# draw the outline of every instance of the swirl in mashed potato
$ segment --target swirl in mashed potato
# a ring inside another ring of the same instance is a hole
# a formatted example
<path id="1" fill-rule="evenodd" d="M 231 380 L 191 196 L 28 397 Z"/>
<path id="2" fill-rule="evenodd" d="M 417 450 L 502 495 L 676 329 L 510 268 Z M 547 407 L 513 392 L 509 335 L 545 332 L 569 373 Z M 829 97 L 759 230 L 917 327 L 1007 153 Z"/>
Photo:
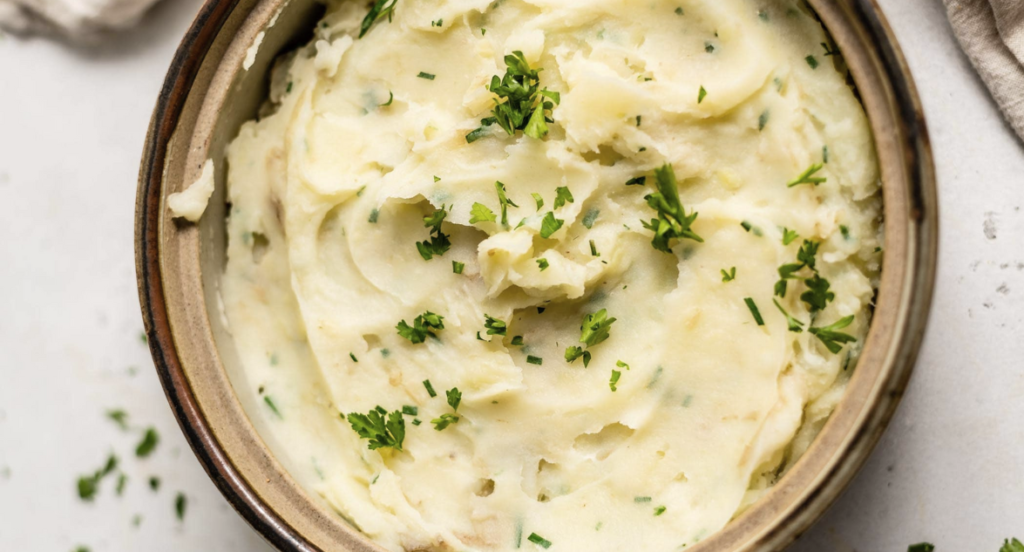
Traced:
<path id="1" fill-rule="evenodd" d="M 820 23 L 803 3 L 787 0 L 400 0 L 359 39 L 366 2 L 331 2 L 311 44 L 278 60 L 265 117 L 245 124 L 228 149 L 229 259 L 222 285 L 225 310 L 242 361 L 233 381 L 255 425 L 294 476 L 387 550 L 438 551 L 539 549 L 574 551 L 677 550 L 710 536 L 766 491 L 807 446 L 841 397 L 868 327 L 880 265 L 879 174 L 867 118 Z M 502 96 L 489 88 L 515 51 L 539 75 L 541 119 L 530 131 L 486 123 Z M 379 407 L 391 425 L 358 433 L 357 421 Z M 679 203 L 645 198 L 678 187 Z M 672 226 L 673 205 L 692 218 Z M 446 401 L 446 391 L 458 389 L 461 402 Z"/>

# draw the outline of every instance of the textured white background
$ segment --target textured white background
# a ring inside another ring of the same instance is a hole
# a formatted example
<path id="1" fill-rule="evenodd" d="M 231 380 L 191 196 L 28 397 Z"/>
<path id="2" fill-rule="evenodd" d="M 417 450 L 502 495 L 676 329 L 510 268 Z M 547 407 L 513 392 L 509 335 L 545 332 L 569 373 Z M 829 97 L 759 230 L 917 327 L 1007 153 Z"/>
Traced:
<path id="1" fill-rule="evenodd" d="M 82 543 L 100 551 L 267 551 L 267 547 L 229 508 L 201 470 L 178 431 L 139 337 L 141 325 L 134 279 L 132 240 L 136 172 L 148 119 L 172 53 L 199 5 L 199 0 L 172 0 L 159 5 L 139 28 L 88 51 L 40 40 L 0 39 L 0 551 L 64 551 Z M 870 462 L 838 504 L 792 549 L 797 552 L 902 551 L 911 543 L 929 539 L 942 552 L 996 552 L 1005 536 L 1024 536 L 1024 335 L 1024 148 L 1004 123 L 951 36 L 940 0 L 880 0 L 910 61 L 925 105 L 937 162 L 942 209 L 941 258 L 936 298 L 925 345 L 907 396 Z M 123 497 L 115 496 L 109 479 L 94 504 L 80 503 L 73 488 L 77 475 L 98 468 L 111 450 L 121 456 L 130 481 Z M 156 426 L 164 438 L 152 458 L 138 462 L 131 455 L 139 434 L 124 434 L 102 416 L 105 408 L 128 409 L 134 427 Z M 190 498 L 185 523 L 175 521 L 172 501 L 179 490 Z M 150 474 L 162 477 L 163 487 L 154 494 L 144 483 Z M 137 513 L 143 518 L 137 529 L 130 522 Z"/>

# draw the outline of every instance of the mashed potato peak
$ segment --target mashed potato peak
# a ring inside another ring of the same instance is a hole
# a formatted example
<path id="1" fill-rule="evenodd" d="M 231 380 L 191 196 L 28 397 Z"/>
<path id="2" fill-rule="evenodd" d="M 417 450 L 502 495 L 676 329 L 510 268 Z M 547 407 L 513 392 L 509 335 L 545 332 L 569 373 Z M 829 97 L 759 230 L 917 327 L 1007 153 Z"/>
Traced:
<path id="1" fill-rule="evenodd" d="M 840 398 L 867 330 L 880 259 L 878 170 L 867 120 L 818 21 L 802 3 L 784 0 L 398 0 L 395 11 L 358 38 L 365 2 L 332 2 L 310 45 L 280 59 L 272 83 L 267 117 L 245 124 L 228 149 L 229 253 L 222 297 L 242 362 L 232 379 L 254 423 L 293 475 L 363 532 L 389 550 L 430 551 L 549 549 L 570 551 L 675 550 L 710 536 L 764 492 L 806 447 Z M 487 87 L 507 72 L 505 56 L 519 51 L 549 92 L 548 131 L 509 134 L 497 124 L 482 125 L 498 99 Z M 344 417 L 378 408 L 405 423 L 401 447 L 371 448 Z M 666 251 L 656 249 L 652 219 L 670 220 L 697 212 L 689 238 L 669 231 Z M 648 198 L 665 185 L 673 168 L 683 212 L 665 187 L 667 208 Z M 460 391 L 457 411 L 445 391 Z M 434 426 L 447 413 L 447 428 Z"/>

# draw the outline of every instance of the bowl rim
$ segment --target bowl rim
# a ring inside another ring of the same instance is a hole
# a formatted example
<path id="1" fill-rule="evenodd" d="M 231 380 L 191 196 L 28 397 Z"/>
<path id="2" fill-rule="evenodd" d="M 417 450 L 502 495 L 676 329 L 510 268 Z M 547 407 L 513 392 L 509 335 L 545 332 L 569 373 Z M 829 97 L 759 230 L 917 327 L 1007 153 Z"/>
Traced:
<path id="1" fill-rule="evenodd" d="M 937 193 L 932 154 L 921 103 L 904 56 L 876 0 L 809 0 L 820 13 L 824 9 L 841 9 L 859 25 L 876 49 L 878 68 L 889 88 L 894 117 L 900 127 L 894 140 L 902 154 L 910 213 L 907 222 L 912 227 L 908 257 L 908 290 L 900 309 L 898 333 L 903 336 L 888 348 L 889 371 L 879 377 L 873 403 L 843 446 L 837 445 L 836 459 L 810 487 L 811 492 L 787 511 L 767 531 L 730 546 L 723 536 L 721 550 L 780 550 L 804 532 L 835 501 L 864 463 L 893 415 L 908 382 L 925 331 L 934 288 L 938 251 L 938 216 Z M 277 549 L 303 552 L 321 550 L 284 519 L 247 481 L 216 436 L 191 387 L 176 348 L 163 283 L 161 253 L 167 153 L 190 94 L 206 58 L 221 31 L 243 0 L 207 0 L 179 45 L 159 93 L 146 138 L 139 175 L 135 223 L 135 245 L 137 282 L 146 335 L 159 379 L 177 421 L 201 465 L 230 504 L 260 534 Z M 717 533 L 709 542 L 720 540 Z"/>

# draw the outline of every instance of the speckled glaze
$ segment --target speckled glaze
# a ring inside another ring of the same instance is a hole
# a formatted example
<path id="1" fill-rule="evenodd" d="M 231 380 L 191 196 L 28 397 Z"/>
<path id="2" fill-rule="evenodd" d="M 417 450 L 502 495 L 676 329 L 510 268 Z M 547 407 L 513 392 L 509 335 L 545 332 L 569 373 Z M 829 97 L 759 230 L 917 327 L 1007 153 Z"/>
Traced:
<path id="1" fill-rule="evenodd" d="M 142 312 L 155 365 L 172 408 L 197 457 L 226 498 L 255 529 L 280 550 L 365 552 L 382 550 L 341 520 L 323 501 L 300 488 L 274 458 L 248 420 L 232 388 L 229 373 L 238 362 L 219 307 L 218 287 L 225 260 L 224 189 L 220 185 L 199 225 L 174 222 L 166 212 L 166 195 L 183 189 L 197 177 L 206 158 L 215 160 L 217 181 L 224 182 L 223 150 L 243 122 L 253 117 L 266 93 L 266 73 L 276 53 L 307 38 L 318 11 L 312 0 L 208 0 L 180 45 L 158 99 L 146 141 L 140 172 L 136 211 L 136 266 Z M 772 552 L 782 550 L 825 511 L 864 463 L 890 419 L 908 382 L 927 320 L 936 268 L 938 229 L 934 167 L 920 103 L 905 60 L 877 4 L 872 0 L 808 0 L 832 35 L 850 67 L 874 132 L 882 173 L 886 232 L 883 270 L 874 319 L 863 353 L 845 396 L 808 452 L 795 464 L 766 497 L 731 522 L 725 529 L 691 549 L 695 552 Z M 267 31 L 255 63 L 248 71 L 241 66 L 250 44 L 276 15 L 276 24 Z"/>

